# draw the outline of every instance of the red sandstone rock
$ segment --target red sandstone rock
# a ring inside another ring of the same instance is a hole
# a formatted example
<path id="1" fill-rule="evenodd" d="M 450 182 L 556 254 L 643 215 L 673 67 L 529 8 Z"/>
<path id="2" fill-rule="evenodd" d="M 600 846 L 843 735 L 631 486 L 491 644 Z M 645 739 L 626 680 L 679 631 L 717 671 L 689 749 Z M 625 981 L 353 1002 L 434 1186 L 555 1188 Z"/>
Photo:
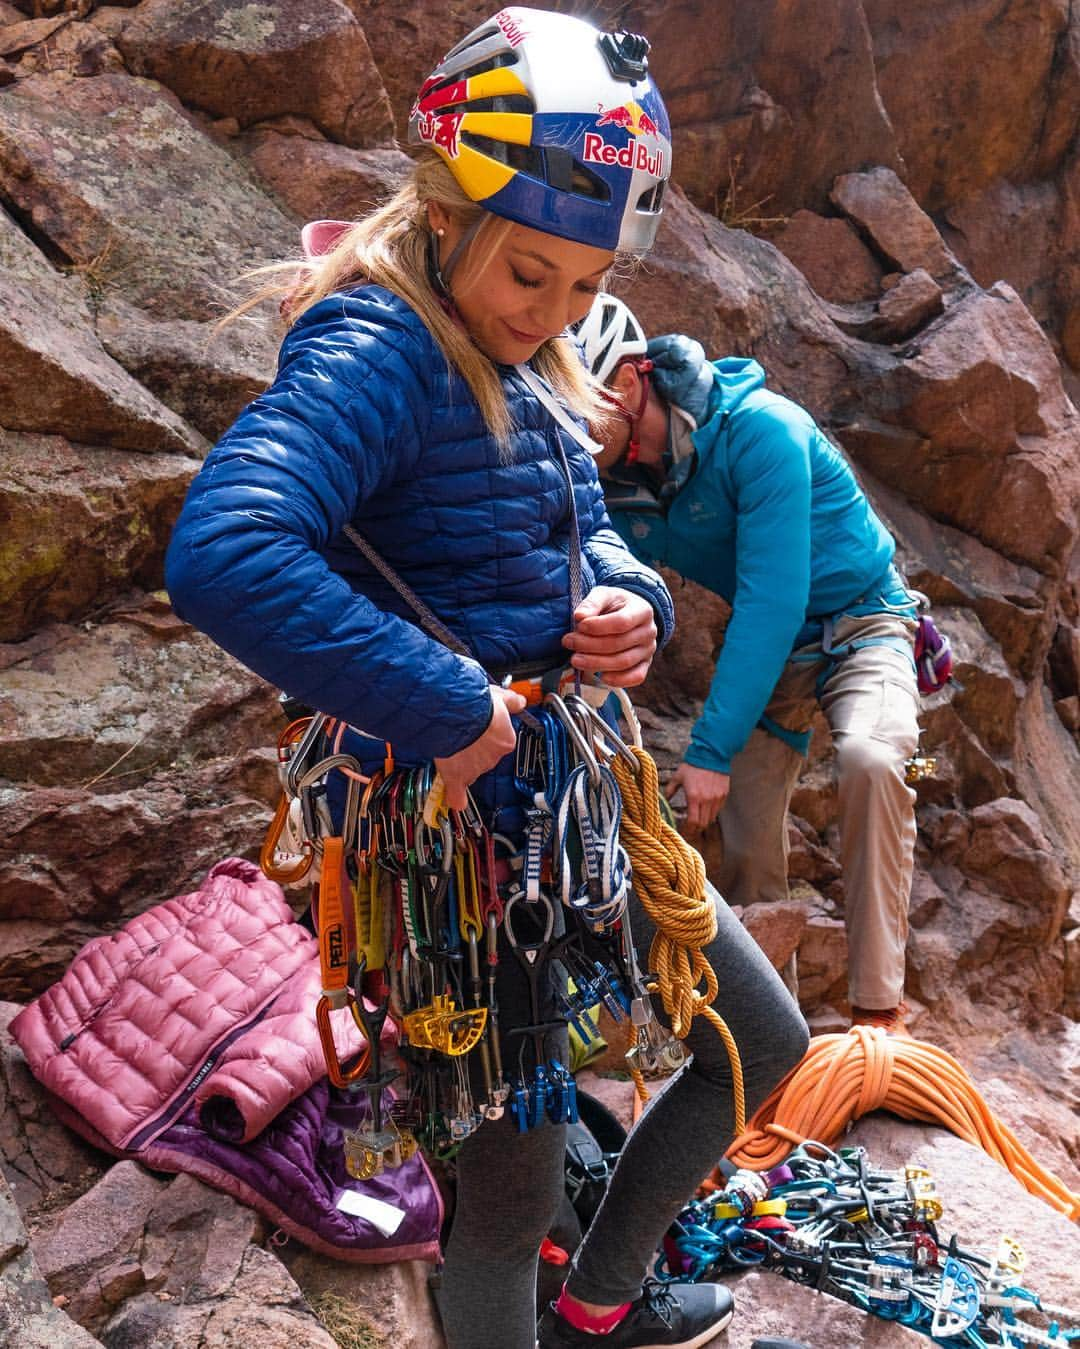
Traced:
<path id="1" fill-rule="evenodd" d="M 898 342 L 909 336 L 944 310 L 943 291 L 925 269 L 920 267 L 902 277 L 898 283 L 883 293 L 878 304 L 879 327 L 875 335 L 880 340 Z"/>
<path id="2" fill-rule="evenodd" d="M 7 547 L 0 551 L 0 641 L 19 641 L 47 622 L 81 617 L 137 584 L 159 587 L 167 537 L 198 462 L 179 454 L 130 454 L 75 445 L 59 437 L 10 434 L 0 430 L 0 446 L 6 471 L 0 482 L 0 524 Z"/>
<path id="3" fill-rule="evenodd" d="M 395 130 L 399 139 L 405 141 L 409 112 L 421 83 L 440 61 L 443 55 L 474 27 L 490 17 L 495 12 L 487 0 L 464 0 L 452 8 L 432 5 L 424 0 L 386 0 L 374 6 L 367 0 L 344 0 L 362 27 L 391 106 Z"/>
<path id="4" fill-rule="evenodd" d="M 376 1327 L 396 1349 L 443 1349 L 444 1342 L 437 1310 L 428 1282 L 431 1267 L 423 1261 L 406 1261 L 388 1265 L 361 1265 L 330 1260 L 306 1251 L 292 1243 L 283 1253 L 285 1264 L 309 1301 L 317 1302 L 321 1295 L 331 1294 L 344 1300 L 345 1306 L 360 1323 Z"/>
<path id="5" fill-rule="evenodd" d="M 0 779 L 68 787 L 98 779 L 107 786 L 114 765 L 130 775 L 169 768 L 175 761 L 218 757 L 232 744 L 272 746 L 283 724 L 275 691 L 203 636 L 174 617 L 163 595 L 114 610 L 104 622 L 75 627 L 57 625 L 47 630 L 48 642 L 24 651 L 17 646 L 0 647 L 0 757 Z"/>
<path id="6" fill-rule="evenodd" d="M 1053 584 L 1032 567 L 1019 565 L 960 530 L 931 519 L 911 506 L 901 495 L 874 479 L 867 479 L 878 513 L 901 540 L 898 563 L 910 583 L 928 596 L 933 605 L 958 605 L 971 607 L 989 634 L 998 642 L 1009 666 L 1028 680 L 1036 677 L 1045 653 L 1047 633 L 1053 617 L 1046 600 Z"/>
<path id="7" fill-rule="evenodd" d="M 822 208 L 834 175 L 872 162 L 900 167 L 893 132 L 877 91 L 869 35 L 862 6 L 849 0 L 823 6 L 810 0 L 763 0 L 751 7 L 728 0 L 703 7 L 688 0 L 676 4 L 647 0 L 609 14 L 613 22 L 636 25 L 655 44 L 651 58 L 675 128 L 674 175 L 696 203 L 735 224 L 748 218 L 784 216 L 801 207 Z"/>
<path id="8" fill-rule="evenodd" d="M 0 31 L 0 57 L 11 57 L 44 40 L 61 27 L 71 22 L 71 15 L 62 14 L 53 17 L 6 24 Z"/>
<path id="9" fill-rule="evenodd" d="M 891 169 L 878 168 L 865 172 L 844 174 L 838 177 L 832 186 L 831 197 L 834 204 L 865 232 L 883 257 L 907 273 L 923 267 L 932 277 L 946 277 L 955 270 L 955 261 L 946 249 L 934 224 L 916 202 L 909 191 Z"/>
<path id="10" fill-rule="evenodd" d="M 166 405 L 212 442 L 221 436 L 246 404 L 271 382 L 281 331 L 271 322 L 237 321 L 218 331 L 214 323 L 150 317 L 110 292 L 102 299 L 97 315 L 96 332 L 107 353 Z"/>
<path id="11" fill-rule="evenodd" d="M 823 299 L 838 303 L 877 299 L 880 291 L 882 271 L 880 263 L 862 241 L 849 221 L 835 217 L 824 217 L 807 210 L 799 210 L 781 227 L 767 236 L 805 277 L 808 282 Z"/>
<path id="12" fill-rule="evenodd" d="M 233 1199 L 184 1174 L 164 1184 L 132 1161 L 117 1162 L 100 1182 L 42 1228 L 34 1239 L 34 1248 L 52 1290 L 80 1323 L 101 1333 L 107 1342 L 189 1344 L 242 1342 L 256 1339 L 261 1345 L 300 1349 L 333 1349 L 334 1342 L 305 1305 L 298 1286 L 275 1256 L 254 1244 L 262 1231 L 261 1219 Z"/>
<path id="13" fill-rule="evenodd" d="M 82 268 L 84 277 L 99 290 L 115 290 L 137 305 L 170 320 L 218 318 L 229 305 L 227 285 L 252 266 L 287 255 L 295 248 L 295 228 L 254 185 L 245 171 L 197 130 L 173 97 L 154 83 L 115 73 L 77 80 L 62 74 L 24 79 L 0 99 L 0 188 L 64 257 Z"/>
<path id="14" fill-rule="evenodd" d="M 1075 107 L 1076 57 L 1070 34 L 1070 9 L 1054 0 L 978 0 L 945 8 L 933 0 L 865 0 L 863 8 L 871 35 L 878 90 L 894 131 L 912 191 L 930 211 L 975 193 L 997 178 L 1026 178 L 1034 161 L 1059 157 L 1070 134 L 1056 124 L 1046 125 L 1047 107 L 1060 108 L 1066 125 L 1070 107 Z M 971 72 L 972 79 L 957 79 L 957 71 Z M 1055 70 L 1062 83 L 1055 89 Z"/>
<path id="15" fill-rule="evenodd" d="M 53 1302 L 30 1245 L 17 1207 L 6 1182 L 0 1175 L 0 1255 L 4 1276 L 0 1281 L 0 1326 L 8 1343 L 21 1349 L 102 1349 L 100 1342 L 74 1322 Z"/>
<path id="16" fill-rule="evenodd" d="M 740 916 L 743 924 L 766 955 L 775 969 L 782 970 L 798 947 L 809 921 L 809 907 L 804 901 L 796 899 L 774 903 L 753 904 L 746 907 Z"/>
<path id="17" fill-rule="evenodd" d="M 0 1168 L 22 1213 L 31 1218 L 42 1205 L 55 1210 L 58 1198 L 66 1194 L 69 1202 L 92 1185 L 111 1160 L 85 1143 L 56 1120 L 43 1087 L 32 1077 L 23 1055 L 6 1029 L 21 1007 L 14 1003 L 0 1003 Z"/>
<path id="18" fill-rule="evenodd" d="M 191 452 L 204 448 L 203 440 L 105 353 L 94 331 L 86 287 L 80 276 L 59 274 L 7 216 L 0 212 L 0 425 L 11 430 L 63 435 L 118 449 Z"/>
<path id="19" fill-rule="evenodd" d="M 62 72 L 68 75 L 83 77 L 111 72 L 125 72 L 123 58 L 111 40 L 106 25 L 93 22 L 72 22 L 70 12 L 66 22 L 58 26 L 56 30 L 30 48 L 19 59 L 14 73 L 19 80 L 35 74 Z"/>
<path id="20" fill-rule="evenodd" d="M 1067 240 L 1062 236 L 1061 193 L 1055 182 L 1013 183 L 998 178 L 980 193 L 950 204 L 944 212 L 942 235 L 947 245 L 982 287 L 989 288 L 1001 279 L 1010 283 L 1039 322 L 1058 324 L 1062 316 L 1056 309 L 1054 274 L 1059 273 Z"/>
<path id="21" fill-rule="evenodd" d="M 177 4 L 172 0 L 143 0 L 116 40 L 133 73 L 157 78 L 188 105 L 219 117 L 235 117 L 241 127 L 286 113 L 309 117 L 329 137 L 357 147 L 386 143 L 393 135 L 391 109 L 362 28 L 341 0 L 295 0 L 287 6 L 253 6 L 231 0 L 215 4 Z"/>
<path id="22" fill-rule="evenodd" d="M 1076 413 L 1064 395 L 1054 354 L 1035 323 L 1010 288 L 996 285 L 991 292 L 969 294 L 949 307 L 945 322 L 934 324 L 908 354 L 864 387 L 856 420 L 836 431 L 843 445 L 880 478 L 937 518 L 964 530 L 1003 554 L 1054 574 L 1075 533 L 1076 485 L 1080 471 L 1074 452 Z"/>
<path id="23" fill-rule="evenodd" d="M 411 166 L 411 160 L 401 151 L 389 148 L 357 150 L 320 139 L 256 127 L 245 140 L 250 165 L 275 197 L 301 220 L 359 218 L 391 194 Z"/>

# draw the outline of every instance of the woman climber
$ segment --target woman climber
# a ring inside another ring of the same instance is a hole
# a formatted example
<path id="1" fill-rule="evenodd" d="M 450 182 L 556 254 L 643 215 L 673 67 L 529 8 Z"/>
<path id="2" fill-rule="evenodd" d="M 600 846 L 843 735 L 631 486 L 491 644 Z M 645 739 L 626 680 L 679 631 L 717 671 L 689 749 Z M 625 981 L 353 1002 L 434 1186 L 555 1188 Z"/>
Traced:
<path id="1" fill-rule="evenodd" d="M 502 10 L 455 46 L 421 87 L 409 127 L 418 155 L 409 180 L 384 206 L 349 227 L 281 290 L 288 327 L 274 383 L 241 414 L 195 477 L 170 547 L 166 578 L 176 611 L 269 681 L 352 727 L 339 747 L 375 774 L 390 740 L 398 768 L 435 762 L 451 811 L 474 808 L 507 849 L 526 850 L 519 742 L 526 698 L 509 687 L 565 667 L 617 689 L 639 685 L 673 624 L 672 602 L 659 576 L 633 559 L 609 524 L 582 426 L 602 415 L 603 400 L 564 333 L 585 314 L 617 257 L 644 255 L 656 235 L 671 153 L 667 115 L 647 68 L 648 42 L 631 34 L 606 34 L 571 16 L 517 8 Z M 729 1321 L 732 1298 L 720 1284 L 664 1289 L 642 1281 L 658 1238 L 733 1137 L 732 1074 L 724 1046 L 708 1029 L 693 1029 L 684 1042 L 692 1055 L 633 1131 L 560 1297 L 535 1325 L 536 1257 L 562 1197 L 565 1125 L 495 1111 L 464 1139 L 457 1157 L 458 1196 L 439 1299 L 449 1349 L 542 1349 L 605 1343 L 613 1348 L 703 1345 Z M 773 969 L 719 899 L 717 936 L 705 951 L 719 977 L 718 1007 L 738 1041 L 751 1111 L 806 1050 L 806 1025 Z M 530 902 L 518 890 L 517 924 L 498 928 L 493 981 L 503 1062 L 518 1063 L 523 1042 L 513 1029 L 555 1019 L 553 977 L 521 958 L 544 944 L 526 924 Z M 549 867 L 531 909 L 555 914 L 555 940 L 568 909 L 552 897 Z M 631 895 L 628 913 L 638 947 L 648 950 L 650 926 Z M 518 859 L 504 855 L 499 876 L 508 912 Z M 544 1051 L 566 1063 L 564 1030 L 554 1030 Z M 430 635 L 435 617 L 452 644 Z"/>

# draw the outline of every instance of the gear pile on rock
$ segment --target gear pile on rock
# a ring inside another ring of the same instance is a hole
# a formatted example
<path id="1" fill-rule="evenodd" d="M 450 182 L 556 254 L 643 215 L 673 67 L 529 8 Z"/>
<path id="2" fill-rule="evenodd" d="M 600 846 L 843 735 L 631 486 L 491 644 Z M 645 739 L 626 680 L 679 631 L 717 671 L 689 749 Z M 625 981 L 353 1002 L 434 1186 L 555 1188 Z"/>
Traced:
<path id="1" fill-rule="evenodd" d="M 875 1169 L 863 1147 L 832 1149 L 811 1141 L 794 1150 L 783 1165 L 763 1174 L 736 1169 L 723 1184 L 684 1208 L 665 1237 L 654 1273 L 666 1282 L 695 1282 L 716 1278 L 729 1271 L 762 1265 L 799 1284 L 836 1296 L 869 1313 L 919 1331 L 951 1349 L 1038 1345 L 1061 1349 L 1080 1340 L 1080 1309 L 1045 1303 L 1021 1282 L 1027 1257 L 1016 1239 L 1003 1234 L 992 1257 L 964 1248 L 957 1236 L 945 1239 L 937 1226 L 943 1212 L 933 1177 L 925 1168 L 908 1165 L 900 1172 Z"/>

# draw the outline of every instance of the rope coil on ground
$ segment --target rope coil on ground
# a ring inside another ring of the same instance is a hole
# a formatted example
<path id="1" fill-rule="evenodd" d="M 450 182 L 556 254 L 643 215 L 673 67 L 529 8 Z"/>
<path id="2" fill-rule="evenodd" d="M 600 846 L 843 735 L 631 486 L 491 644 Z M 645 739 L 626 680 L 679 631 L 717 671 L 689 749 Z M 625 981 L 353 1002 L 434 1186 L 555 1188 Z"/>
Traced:
<path id="1" fill-rule="evenodd" d="M 1080 1194 L 1074 1193 L 1055 1174 L 1041 1167 L 1006 1125 L 996 1118 L 961 1065 L 948 1052 L 922 1041 L 890 1035 L 880 1028 L 859 1025 L 845 1033 L 814 1037 L 803 1060 L 783 1079 L 756 1112 L 745 1132 L 739 1133 L 725 1155 L 738 1166 L 760 1172 L 780 1165 L 794 1147 L 810 1139 L 830 1145 L 840 1138 L 849 1123 L 874 1110 L 885 1109 L 905 1119 L 940 1124 L 1004 1165 L 1028 1191 L 1075 1221 L 1080 1220 Z"/>
<path id="2" fill-rule="evenodd" d="M 745 1097 L 741 1064 L 735 1040 L 722 1017 L 711 1006 L 718 993 L 718 980 L 702 949 L 716 937 L 717 921 L 714 903 L 705 887 L 705 868 L 701 857 L 663 817 L 661 812 L 658 775 L 655 762 L 647 752 L 636 746 L 630 748 L 637 763 L 636 771 L 619 755 L 611 763 L 623 801 L 621 838 L 632 863 L 634 889 L 657 930 L 647 962 L 657 978 L 648 991 L 658 993 L 676 1039 L 686 1039 L 694 1016 L 703 1015 L 723 1038 L 732 1069 L 736 1135 L 745 1129 Z M 641 1074 L 634 1074 L 639 1094 L 644 1100 Z"/>

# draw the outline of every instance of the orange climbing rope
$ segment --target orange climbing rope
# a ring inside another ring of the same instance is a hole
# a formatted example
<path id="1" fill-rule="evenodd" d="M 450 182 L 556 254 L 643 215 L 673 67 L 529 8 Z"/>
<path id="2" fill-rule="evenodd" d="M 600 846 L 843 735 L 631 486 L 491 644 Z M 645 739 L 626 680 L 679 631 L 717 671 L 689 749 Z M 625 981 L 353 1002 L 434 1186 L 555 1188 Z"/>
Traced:
<path id="1" fill-rule="evenodd" d="M 1009 1129 L 996 1118 L 961 1065 L 945 1051 L 922 1041 L 889 1035 L 880 1028 L 859 1025 L 844 1033 L 815 1037 L 802 1061 L 785 1077 L 756 1112 L 745 1131 L 734 1140 L 726 1155 L 737 1166 L 757 1171 L 779 1166 L 795 1146 L 812 1139 L 829 1145 L 838 1140 L 849 1123 L 875 1110 L 887 1110 L 903 1118 L 939 1124 L 981 1149 L 1008 1169 L 1032 1193 L 1075 1221 L 1080 1219 L 1080 1195 L 1070 1190 L 1057 1176 L 1040 1166 Z"/>

